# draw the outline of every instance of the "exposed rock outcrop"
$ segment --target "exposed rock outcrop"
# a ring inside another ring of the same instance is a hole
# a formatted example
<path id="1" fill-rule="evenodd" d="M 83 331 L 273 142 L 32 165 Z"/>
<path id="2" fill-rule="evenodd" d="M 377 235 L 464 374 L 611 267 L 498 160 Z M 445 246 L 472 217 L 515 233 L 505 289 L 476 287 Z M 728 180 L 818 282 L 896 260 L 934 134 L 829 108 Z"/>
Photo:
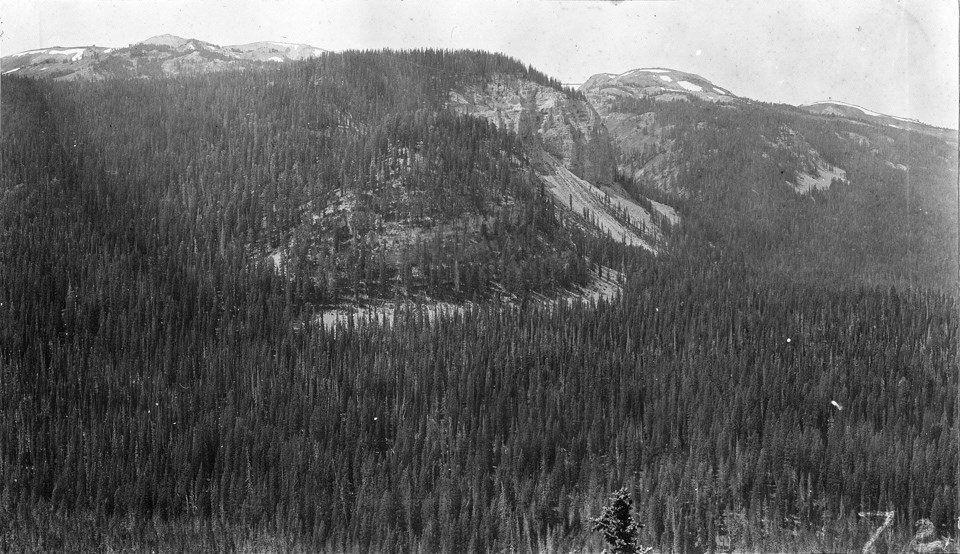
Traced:
<path id="1" fill-rule="evenodd" d="M 678 221 L 676 212 L 668 206 L 650 201 L 639 203 L 614 182 L 616 167 L 616 148 L 601 117 L 589 102 L 569 95 L 560 90 L 517 77 L 497 75 L 483 85 L 467 85 L 449 93 L 449 106 L 456 111 L 490 120 L 498 126 L 514 131 L 522 141 L 538 177 L 560 206 L 572 212 L 583 228 L 618 241 L 657 253 L 664 237 L 662 228 Z"/>
<path id="2" fill-rule="evenodd" d="M 616 163 L 613 147 L 601 118 L 587 101 L 571 98 L 559 90 L 517 77 L 497 75 L 484 86 L 467 86 L 451 92 L 449 97 L 450 107 L 460 112 L 482 117 L 517 133 L 532 152 L 538 147 L 562 161 L 563 165 L 577 176 L 594 184 L 611 184 L 613 180 Z"/>

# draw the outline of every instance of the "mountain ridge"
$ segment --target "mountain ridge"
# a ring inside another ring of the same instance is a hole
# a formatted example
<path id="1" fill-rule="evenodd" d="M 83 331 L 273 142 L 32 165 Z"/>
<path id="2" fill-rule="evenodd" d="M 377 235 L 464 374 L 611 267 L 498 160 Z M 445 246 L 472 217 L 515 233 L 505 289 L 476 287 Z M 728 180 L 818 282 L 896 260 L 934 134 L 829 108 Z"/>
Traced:
<path id="1" fill-rule="evenodd" d="M 703 222 L 711 218 L 771 217 L 772 200 L 754 210 L 744 194 L 763 195 L 765 188 L 784 205 L 846 190 L 863 202 L 878 183 L 892 188 L 883 194 L 899 194 L 911 183 L 924 182 L 917 172 L 930 172 L 933 187 L 925 193 L 934 204 L 945 197 L 938 180 L 941 170 L 950 170 L 950 157 L 936 148 L 926 157 L 915 153 L 906 129 L 856 117 L 814 113 L 799 107 L 765 103 L 741 97 L 701 76 L 663 67 L 649 67 L 594 75 L 576 91 L 533 69 L 492 61 L 496 56 L 477 51 L 466 54 L 462 68 L 443 61 L 444 52 L 417 62 L 391 51 L 362 53 L 370 67 L 357 66 L 351 83 L 370 83 L 381 96 L 390 86 L 379 68 L 388 58 L 403 64 L 407 72 L 427 73 L 432 84 L 418 83 L 409 93 L 436 108 L 485 120 L 514 134 L 523 146 L 523 156 L 514 161 L 528 170 L 530 182 L 539 184 L 538 194 L 549 196 L 567 222 L 600 240 L 607 237 L 655 252 L 663 251 L 658 243 L 676 220 L 687 222 L 695 209 Z M 215 51 L 207 43 L 172 35 L 158 35 L 130 48 L 129 64 L 113 74 L 119 77 L 159 77 L 232 69 L 281 68 L 270 61 L 270 51 L 297 49 L 300 45 L 264 41 Z M 419 159 L 415 142 L 382 158 L 388 166 L 374 174 L 375 182 L 392 173 L 398 180 L 376 194 L 400 192 L 414 178 L 402 167 Z M 59 55 L 67 61 L 36 68 L 55 80 L 99 79 L 96 66 L 57 75 L 55 66 L 83 63 L 90 54 L 81 48 L 37 52 L 45 56 Z M 331 74 L 316 76 L 313 89 L 347 85 L 328 82 Z M 349 221 L 355 199 L 346 194 L 341 215 Z M 349 119 L 339 122 L 339 132 L 363 132 Z M 907 218 L 910 225 L 919 225 L 921 217 L 899 212 L 888 215 Z M 333 119 L 348 117 L 341 106 L 324 116 Z M 418 179 L 433 179 L 424 167 L 414 171 Z M 877 264 L 898 264 L 883 257 L 877 246 Z M 395 105 L 402 111 L 414 108 L 408 100 Z M 731 202 L 742 214 L 725 213 Z M 286 257 L 274 244 L 271 256 Z M 303 69 L 324 65 L 321 61 L 302 65 Z M 800 243 L 785 241 L 789 248 L 800 248 Z M 944 133 L 924 133 L 941 140 Z M 263 86 L 251 81 L 244 88 Z M 351 57 L 350 52 L 330 55 Z"/>
<path id="2" fill-rule="evenodd" d="M 823 100 L 797 106 L 800 110 L 817 115 L 844 117 L 848 119 L 867 122 L 873 124 L 916 131 L 947 139 L 952 138 L 956 140 L 956 130 L 930 124 L 914 119 L 877 112 L 856 104 L 835 100 Z"/>
<path id="3" fill-rule="evenodd" d="M 0 74 L 6 75 L 15 73 L 30 77 L 59 80 L 98 80 L 111 78 L 156 77 L 200 73 L 233 69 L 250 69 L 270 64 L 301 60 L 321 55 L 329 51 L 307 44 L 267 41 L 221 46 L 194 38 L 186 38 L 171 34 L 159 34 L 123 47 L 81 46 L 40 48 L 17 53 L 0 58 Z"/>
<path id="4" fill-rule="evenodd" d="M 579 91 L 589 94 L 600 94 L 604 93 L 620 95 L 636 92 L 660 100 L 681 100 L 695 97 L 703 100 L 724 102 L 737 100 L 754 101 L 758 100 L 737 95 L 698 74 L 661 66 L 635 68 L 619 73 L 602 72 L 594 74 L 581 83 L 569 83 Z M 928 130 L 935 132 L 956 130 L 905 117 L 874 111 L 854 103 L 830 99 L 795 106 L 800 109 L 817 115 L 833 115 L 901 128 L 921 131 Z"/>
<path id="5" fill-rule="evenodd" d="M 72 79 L 93 79 L 126 75 L 103 74 L 85 68 L 83 61 L 89 58 L 123 55 L 129 49 L 137 47 L 167 47 L 185 55 L 171 56 L 166 60 L 180 63 L 169 63 L 163 70 L 163 74 L 192 73 L 230 69 L 271 62 L 281 63 L 320 55 L 331 51 L 306 44 L 265 40 L 233 45 L 218 45 L 195 38 L 189 38 L 163 32 L 124 47 L 107 47 L 92 45 L 68 46 L 52 46 L 22 51 L 0 58 L 0 74 L 17 73 L 39 78 Z M 680 100 L 693 97 L 709 101 L 726 102 L 751 99 L 737 95 L 698 74 L 660 66 L 634 68 L 618 74 L 606 72 L 594 74 L 582 83 L 572 83 L 581 92 L 621 94 L 631 90 L 641 90 L 644 94 L 660 100 Z M 930 130 L 939 136 L 946 136 L 943 131 L 957 131 L 915 119 L 877 112 L 853 103 L 834 100 L 823 100 L 807 104 L 796 105 L 800 109 L 817 115 L 833 115 L 926 132 Z M 188 58 L 193 51 L 206 51 L 225 57 L 226 64 L 213 62 L 208 63 Z"/>

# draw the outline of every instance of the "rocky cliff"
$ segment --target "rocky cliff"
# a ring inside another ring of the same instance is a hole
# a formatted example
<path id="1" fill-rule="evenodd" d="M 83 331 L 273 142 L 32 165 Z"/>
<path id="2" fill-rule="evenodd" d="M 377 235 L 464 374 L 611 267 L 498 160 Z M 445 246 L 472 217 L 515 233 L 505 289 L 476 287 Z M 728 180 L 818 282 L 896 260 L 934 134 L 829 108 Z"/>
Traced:
<path id="1" fill-rule="evenodd" d="M 463 85 L 450 92 L 448 106 L 458 112 L 488 119 L 500 127 L 514 131 L 520 138 L 538 177 L 547 191 L 555 197 L 558 205 L 572 213 L 584 229 L 656 253 L 664 238 L 663 228 L 679 221 L 676 212 L 668 206 L 647 200 L 642 204 L 614 182 L 617 166 L 616 149 L 602 118 L 585 98 L 515 76 L 496 75 L 481 85 Z"/>
<path id="2" fill-rule="evenodd" d="M 565 168 L 577 176 L 595 185 L 612 183 L 616 164 L 615 154 L 606 129 L 599 115 L 586 100 L 572 98 L 559 90 L 513 76 L 496 76 L 485 85 L 467 85 L 451 92 L 449 98 L 450 107 L 460 112 L 482 117 L 516 132 L 529 150 L 535 151 L 539 148 L 561 161 Z"/>

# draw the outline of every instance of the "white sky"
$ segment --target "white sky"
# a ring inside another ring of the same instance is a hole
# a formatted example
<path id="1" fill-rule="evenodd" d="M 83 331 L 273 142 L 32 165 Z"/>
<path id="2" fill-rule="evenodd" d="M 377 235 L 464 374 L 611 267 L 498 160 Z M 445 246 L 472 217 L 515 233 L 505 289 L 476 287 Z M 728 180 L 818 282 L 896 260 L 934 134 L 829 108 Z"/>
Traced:
<path id="1" fill-rule="evenodd" d="M 662 66 L 698 74 L 735 93 L 760 100 L 800 104 L 833 98 L 880 111 L 957 129 L 958 117 L 958 33 L 958 4 L 953 0 L 629 0 L 614 2 L 607 0 L 369 0 L 329 1 L 243 0 L 236 2 L 170 0 L 0 0 L 0 53 L 6 55 L 38 47 L 91 45 L 123 46 L 163 32 L 225 45 L 268 40 L 306 43 L 326 49 L 439 47 L 482 49 L 507 53 L 567 83 L 580 83 L 596 72 L 620 72 L 639 67 Z"/>

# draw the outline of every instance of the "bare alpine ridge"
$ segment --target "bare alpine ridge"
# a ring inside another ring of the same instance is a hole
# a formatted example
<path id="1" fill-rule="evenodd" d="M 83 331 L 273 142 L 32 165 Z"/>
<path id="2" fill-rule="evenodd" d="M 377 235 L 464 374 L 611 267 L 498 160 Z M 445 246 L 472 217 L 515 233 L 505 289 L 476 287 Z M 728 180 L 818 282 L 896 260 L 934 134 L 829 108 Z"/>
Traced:
<path id="1" fill-rule="evenodd" d="M 879 113 L 857 105 L 839 101 L 829 100 L 798 106 L 803 110 L 813 114 L 831 116 L 835 116 L 867 122 L 872 124 L 916 131 L 947 139 L 956 139 L 956 131 L 940 128 L 925 124 L 917 120 Z"/>
<path id="2" fill-rule="evenodd" d="M 247 44 L 222 46 L 191 38 L 162 34 L 125 47 L 84 46 L 43 48 L 3 57 L 0 61 L 0 73 L 61 80 L 100 80 L 110 78 L 141 77 L 157 77 L 259 67 L 273 63 L 282 63 L 321 55 L 328 51 L 310 45 L 278 42 L 256 42 Z"/>
<path id="3" fill-rule="evenodd" d="M 728 90 L 717 86 L 701 76 L 666 68 L 638 68 L 618 74 L 602 73 L 593 75 L 578 89 L 589 96 L 620 96 L 641 95 L 654 97 L 659 100 L 685 100 L 691 97 L 709 101 L 725 102 L 734 101 L 737 97 Z"/>

